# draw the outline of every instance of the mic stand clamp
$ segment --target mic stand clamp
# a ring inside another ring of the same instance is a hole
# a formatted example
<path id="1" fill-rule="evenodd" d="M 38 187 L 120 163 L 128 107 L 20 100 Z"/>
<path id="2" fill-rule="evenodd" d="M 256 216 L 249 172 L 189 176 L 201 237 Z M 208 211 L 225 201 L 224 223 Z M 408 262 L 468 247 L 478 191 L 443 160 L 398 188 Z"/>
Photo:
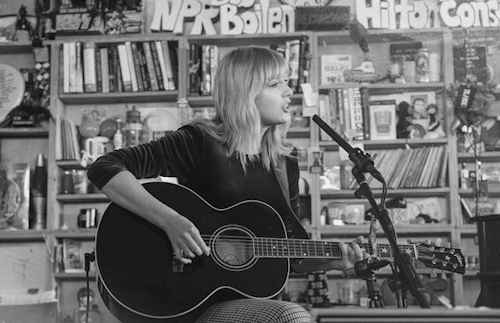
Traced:
<path id="1" fill-rule="evenodd" d="M 370 300 L 369 303 L 369 308 L 384 308 L 385 306 L 382 299 L 380 289 L 375 287 L 376 285 L 378 286 L 376 283 L 376 277 L 374 271 L 372 271 L 371 274 L 361 278 L 365 280 L 367 284 L 368 296 Z"/>

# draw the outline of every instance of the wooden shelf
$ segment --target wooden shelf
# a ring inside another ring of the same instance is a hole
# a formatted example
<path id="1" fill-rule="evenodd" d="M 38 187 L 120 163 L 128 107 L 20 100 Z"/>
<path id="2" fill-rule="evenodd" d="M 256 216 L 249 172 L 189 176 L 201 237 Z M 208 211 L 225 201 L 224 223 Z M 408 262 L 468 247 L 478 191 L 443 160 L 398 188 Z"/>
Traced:
<path id="1" fill-rule="evenodd" d="M 387 189 L 387 197 L 403 196 L 408 197 L 418 197 L 441 196 L 446 196 L 450 193 L 450 189 L 447 187 L 442 188 L 426 188 L 404 189 Z M 344 189 L 336 192 L 326 193 L 321 193 L 321 199 L 340 199 L 355 198 L 354 194 L 354 190 L 346 190 Z M 382 193 L 382 189 L 373 190 L 373 195 L 376 197 L 380 197 Z"/>
<path id="2" fill-rule="evenodd" d="M 473 189 L 471 188 L 469 189 L 460 189 L 459 192 L 460 196 L 465 197 L 474 197 Z M 488 189 L 488 195 L 491 197 L 500 197 L 500 188 L 497 187 L 493 188 L 492 189 L 491 186 Z"/>
<path id="3" fill-rule="evenodd" d="M 95 193 L 93 194 L 58 194 L 56 198 L 58 202 L 65 203 L 83 203 L 104 202 L 109 202 L 109 199 L 104 194 L 100 193 Z"/>
<path id="4" fill-rule="evenodd" d="M 409 92 L 414 91 L 430 90 L 434 90 L 438 91 L 443 89 L 445 86 L 444 82 L 429 82 L 425 83 L 409 83 L 405 84 L 399 83 L 346 83 L 336 84 L 320 85 L 319 88 L 322 91 L 333 89 L 346 89 L 356 87 L 361 87 L 366 88 L 370 90 L 389 90 L 390 92 L 401 91 Z"/>
<path id="5" fill-rule="evenodd" d="M 101 93 L 89 93 L 67 94 L 60 94 L 59 99 L 66 104 L 77 104 L 81 105 L 86 104 L 97 104 L 140 103 L 163 102 L 177 102 L 178 91 L 145 91 L 143 92 L 123 92 Z"/>
<path id="6" fill-rule="evenodd" d="M 432 236 L 441 235 L 449 235 L 454 230 L 447 224 L 441 223 L 443 224 L 424 224 L 394 225 L 396 233 L 400 236 L 405 235 Z M 322 239 L 334 238 L 342 236 L 355 236 L 362 235 L 366 237 L 369 232 L 369 225 L 362 224 L 364 225 L 350 225 L 338 226 L 328 225 L 318 226 L 317 229 L 320 234 Z M 379 230 L 376 236 L 385 237 L 383 230 Z"/>
<path id="7" fill-rule="evenodd" d="M 53 232 L 55 238 L 60 239 L 64 239 L 68 238 L 73 239 L 92 240 L 96 238 L 95 237 L 97 233 L 97 229 L 75 229 L 61 230 L 57 230 Z"/>
<path id="8" fill-rule="evenodd" d="M 423 139 L 407 139 L 385 140 L 364 140 L 356 141 L 356 143 L 362 143 L 366 150 L 387 149 L 404 148 L 408 145 L 412 148 L 424 146 L 442 145 L 447 144 L 448 140 L 447 138 L 442 138 L 433 140 Z M 339 145 L 334 141 L 320 141 L 319 145 L 327 151 L 338 151 Z"/>
<path id="9" fill-rule="evenodd" d="M 71 281 L 76 280 L 85 280 L 86 278 L 86 273 L 84 272 L 80 272 L 82 273 L 56 273 L 54 274 L 54 278 L 57 280 L 67 280 Z M 89 278 L 93 279 L 96 277 L 96 273 L 92 271 L 90 272 L 89 273 Z"/>
<path id="10" fill-rule="evenodd" d="M 47 235 L 51 232 L 47 230 L 17 230 L 13 231 L 9 230 L 0 230 L 0 242 L 41 242 L 45 241 Z"/>
<path id="11" fill-rule="evenodd" d="M 49 133 L 48 129 L 42 128 L 0 128 L 0 138 L 48 138 L 49 134 Z"/>
<path id="12" fill-rule="evenodd" d="M 500 151 L 492 151 L 488 152 L 480 152 L 477 157 L 477 158 L 483 162 L 497 162 L 500 158 Z M 475 162 L 476 158 L 476 156 L 472 153 L 465 153 L 461 152 L 457 154 L 458 160 L 459 162 L 464 161 L 471 162 Z"/>

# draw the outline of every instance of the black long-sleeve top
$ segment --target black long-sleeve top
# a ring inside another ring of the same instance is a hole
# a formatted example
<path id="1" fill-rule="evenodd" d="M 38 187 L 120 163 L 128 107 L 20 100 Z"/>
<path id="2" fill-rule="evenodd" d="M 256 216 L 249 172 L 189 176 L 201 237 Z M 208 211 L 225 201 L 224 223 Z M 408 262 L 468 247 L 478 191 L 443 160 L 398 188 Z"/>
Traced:
<path id="1" fill-rule="evenodd" d="M 222 143 L 208 134 L 204 128 L 196 125 L 187 125 L 157 140 L 131 148 L 117 150 L 101 157 L 92 164 L 88 171 L 88 178 L 100 189 L 114 176 L 121 171 L 128 170 L 137 178 L 151 178 L 159 176 L 177 177 L 180 184 L 192 189 L 214 207 L 219 208 L 225 208 L 245 200 L 257 200 L 270 204 L 282 217 L 286 224 L 288 215 L 294 217 L 292 224 L 294 236 L 307 239 L 307 234 L 291 212 L 280 187 L 274 171 L 268 172 L 259 160 L 248 165 L 246 175 L 239 160 L 234 156 L 228 157 Z M 299 170 L 296 158 L 286 157 L 286 164 L 291 207 L 296 215 L 298 210 L 298 190 Z"/>

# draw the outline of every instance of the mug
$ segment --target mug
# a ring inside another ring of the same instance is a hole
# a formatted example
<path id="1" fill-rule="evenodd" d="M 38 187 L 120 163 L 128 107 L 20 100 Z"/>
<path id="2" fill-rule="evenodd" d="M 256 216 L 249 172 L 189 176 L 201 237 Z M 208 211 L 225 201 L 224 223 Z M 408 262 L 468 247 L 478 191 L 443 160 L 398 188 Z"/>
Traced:
<path id="1" fill-rule="evenodd" d="M 107 137 L 102 136 L 98 136 L 94 137 L 85 139 L 84 144 L 85 149 L 88 153 L 89 157 L 89 159 L 94 160 L 110 151 L 109 145 L 110 141 L 111 140 Z"/>

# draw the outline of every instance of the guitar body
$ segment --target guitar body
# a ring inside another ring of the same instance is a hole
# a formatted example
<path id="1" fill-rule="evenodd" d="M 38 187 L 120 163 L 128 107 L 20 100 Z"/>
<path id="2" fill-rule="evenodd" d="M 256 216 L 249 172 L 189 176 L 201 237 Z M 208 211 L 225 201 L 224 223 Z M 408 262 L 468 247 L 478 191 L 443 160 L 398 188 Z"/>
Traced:
<path id="1" fill-rule="evenodd" d="M 172 247 L 165 232 L 134 214 L 112 203 L 107 208 L 98 227 L 95 252 L 97 269 L 97 277 L 100 294 L 108 309 L 123 322 L 147 322 L 170 321 L 181 317 L 193 311 L 210 298 L 224 290 L 233 291 L 241 296 L 253 298 L 272 298 L 282 290 L 287 281 L 290 264 L 287 258 L 260 258 L 254 256 L 252 238 L 259 237 L 286 238 L 285 226 L 277 212 L 267 204 L 257 201 L 246 201 L 232 206 L 226 209 L 216 209 L 188 188 L 170 183 L 154 182 L 143 185 L 155 197 L 192 221 L 200 231 L 211 251 L 210 256 L 196 257 L 191 265 L 184 265 L 182 269 L 176 268 Z M 237 243 L 224 239 L 228 236 L 237 237 Z"/>

